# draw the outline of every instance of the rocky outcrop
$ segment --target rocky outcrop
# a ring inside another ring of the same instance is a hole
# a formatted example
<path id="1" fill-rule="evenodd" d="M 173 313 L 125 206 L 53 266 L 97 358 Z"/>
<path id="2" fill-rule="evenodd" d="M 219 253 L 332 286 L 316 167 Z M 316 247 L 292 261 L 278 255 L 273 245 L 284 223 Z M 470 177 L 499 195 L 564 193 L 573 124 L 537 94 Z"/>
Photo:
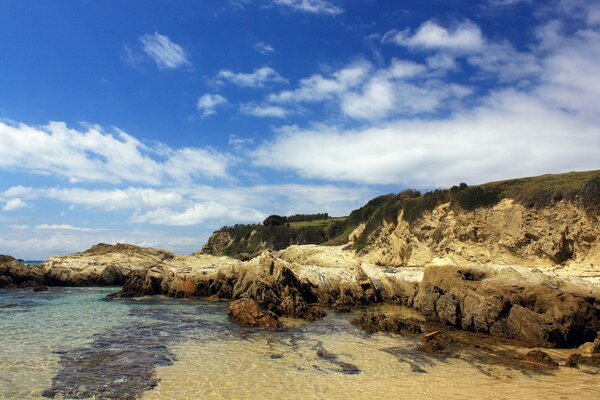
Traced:
<path id="1" fill-rule="evenodd" d="M 46 281 L 45 272 L 40 266 L 34 265 L 24 264 L 10 256 L 4 255 L 0 255 L 0 288 L 6 288 L 4 287 L 14 288 L 18 287 L 23 288 L 28 288 L 43 287 Z"/>
<path id="2" fill-rule="evenodd" d="M 281 325 L 276 316 L 267 313 L 261 310 L 257 302 L 249 299 L 241 299 L 239 300 L 235 300 L 230 303 L 228 310 L 228 314 L 231 319 L 244 326 L 268 328 L 279 328 Z"/>
<path id="3" fill-rule="evenodd" d="M 174 254 L 160 249 L 144 248 L 127 244 L 118 244 L 114 245 L 104 244 L 98 244 L 86 251 L 65 256 L 49 258 L 42 266 L 48 283 L 55 285 L 122 285 L 131 274 L 136 271 L 143 271 L 178 258 Z"/>
<path id="4" fill-rule="evenodd" d="M 228 247 L 232 245 L 233 241 L 233 238 L 230 232 L 224 231 L 215 231 L 209 238 L 198 254 L 223 255 Z"/>
<path id="5" fill-rule="evenodd" d="M 226 257 L 217 257 L 206 255 L 197 255 L 169 260 L 145 270 L 133 272 L 121 291 L 114 297 L 125 297 L 160 294 L 176 297 L 211 296 L 234 299 L 249 298 L 257 301 L 261 308 L 275 315 L 313 320 L 324 316 L 324 312 L 314 304 L 330 305 L 341 304 L 353 307 L 379 301 L 386 301 L 404 304 L 411 304 L 418 288 L 418 274 L 411 270 L 409 274 L 370 265 L 357 260 L 352 253 L 336 248 L 313 246 L 292 246 L 280 252 L 265 251 L 258 257 L 246 262 Z"/>
<path id="6" fill-rule="evenodd" d="M 594 285 L 566 280 L 561 280 L 539 271 L 516 267 L 476 267 L 430 266 L 425 269 L 424 276 L 414 303 L 415 308 L 430 318 L 460 329 L 517 339 L 536 345 L 549 346 L 575 346 L 594 338 L 600 329 L 600 290 Z"/>
<path id="7" fill-rule="evenodd" d="M 590 214 L 577 203 L 564 200 L 551 207 L 541 208 L 530 208 L 510 199 L 505 199 L 490 207 L 482 207 L 469 211 L 457 209 L 449 203 L 443 204 L 430 211 L 425 212 L 417 219 L 409 223 L 399 214 L 396 223 L 382 222 L 379 228 L 370 235 L 368 245 L 361 251 L 366 261 L 391 266 L 424 266 L 438 260 L 455 265 L 467 265 L 496 264 L 547 267 L 565 266 L 584 267 L 600 265 L 600 226 L 596 216 Z"/>

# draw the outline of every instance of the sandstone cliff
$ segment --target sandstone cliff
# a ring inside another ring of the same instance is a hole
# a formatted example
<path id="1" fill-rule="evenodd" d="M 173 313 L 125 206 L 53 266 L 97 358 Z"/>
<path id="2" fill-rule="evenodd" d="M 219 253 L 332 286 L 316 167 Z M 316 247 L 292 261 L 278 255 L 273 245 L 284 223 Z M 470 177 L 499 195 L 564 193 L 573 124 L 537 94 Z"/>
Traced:
<path id="1" fill-rule="evenodd" d="M 428 265 L 433 262 L 455 265 L 496 264 L 531 266 L 549 268 L 562 268 L 595 278 L 600 262 L 600 170 L 524 178 L 473 186 L 462 184 L 446 190 L 439 189 L 423 194 L 413 190 L 378 197 L 351 213 L 335 231 L 338 236 L 321 244 L 328 245 L 347 244 L 369 263 L 397 267 Z M 264 240 L 265 234 L 241 227 L 236 230 L 220 230 L 211 237 L 204 248 L 209 254 L 239 256 L 241 252 L 252 251 L 255 255 L 263 249 L 273 246 Z M 288 239 L 278 241 L 276 249 L 282 249 L 295 242 Z M 242 258 L 248 258 L 249 254 L 242 254 Z"/>

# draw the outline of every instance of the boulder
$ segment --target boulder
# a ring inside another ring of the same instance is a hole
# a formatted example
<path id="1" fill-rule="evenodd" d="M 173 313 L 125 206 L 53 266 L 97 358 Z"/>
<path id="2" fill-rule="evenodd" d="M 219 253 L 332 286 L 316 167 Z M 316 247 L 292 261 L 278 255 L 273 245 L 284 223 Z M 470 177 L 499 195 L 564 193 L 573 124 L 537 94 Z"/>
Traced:
<path id="1" fill-rule="evenodd" d="M 257 302 L 249 299 L 242 299 L 238 300 L 235 300 L 230 303 L 228 310 L 228 314 L 230 318 L 240 324 L 245 326 L 267 328 L 277 328 L 281 327 L 281 324 L 275 316 L 261 310 Z"/>
<path id="2" fill-rule="evenodd" d="M 415 308 L 425 314 L 428 318 L 442 322 L 456 328 L 521 340 L 533 345 L 544 346 L 573 347 L 593 339 L 600 326 L 600 293 L 597 287 L 580 282 L 573 282 L 566 280 L 559 280 L 535 270 L 522 268 L 493 266 L 485 267 L 469 267 L 432 265 L 427 267 L 414 302 Z"/>

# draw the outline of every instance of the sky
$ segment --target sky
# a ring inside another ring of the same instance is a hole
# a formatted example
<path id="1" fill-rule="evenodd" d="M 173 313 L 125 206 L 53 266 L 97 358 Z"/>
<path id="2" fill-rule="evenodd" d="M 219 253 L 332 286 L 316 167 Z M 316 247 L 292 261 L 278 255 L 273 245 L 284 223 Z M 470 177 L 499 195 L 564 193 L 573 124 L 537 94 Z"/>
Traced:
<path id="1" fill-rule="evenodd" d="M 126 242 L 184 253 L 197 252 L 211 233 L 224 225 L 261 222 L 267 215 L 324 212 L 341 217 L 377 195 L 413 188 L 423 191 L 465 182 L 471 184 L 524 176 L 600 168 L 600 0 L 429 0 L 204 0 L 200 1 L 136 0 L 75 1 L 1 0 L 0 5 L 0 252 L 31 260 L 79 251 L 99 242 Z"/>

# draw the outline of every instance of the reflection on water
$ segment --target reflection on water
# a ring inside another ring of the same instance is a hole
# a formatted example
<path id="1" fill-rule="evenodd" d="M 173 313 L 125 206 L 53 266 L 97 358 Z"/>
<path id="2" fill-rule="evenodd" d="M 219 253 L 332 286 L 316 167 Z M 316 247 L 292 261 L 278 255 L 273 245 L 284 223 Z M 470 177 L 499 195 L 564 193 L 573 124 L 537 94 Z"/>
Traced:
<path id="1" fill-rule="evenodd" d="M 329 399 L 357 397 L 366 398 L 427 399 L 473 398 L 596 399 L 600 389 L 600 377 L 581 370 L 564 368 L 531 372 L 508 364 L 495 364 L 479 354 L 462 354 L 457 358 L 441 358 L 414 351 L 419 341 L 415 338 L 381 334 L 367 335 L 349 323 L 350 316 L 331 313 L 324 319 L 313 323 L 285 320 L 287 328 L 277 331 L 267 331 L 243 328 L 231 323 L 226 316 L 227 304 L 160 298 L 137 300 L 105 301 L 105 295 L 115 289 L 86 288 L 66 289 L 53 288 L 47 293 L 35 293 L 22 291 L 0 292 L 0 399 L 17 399 L 50 397 L 112 399 L 136 398 L 153 399 Z M 411 312 L 387 307 L 386 312 Z"/>

